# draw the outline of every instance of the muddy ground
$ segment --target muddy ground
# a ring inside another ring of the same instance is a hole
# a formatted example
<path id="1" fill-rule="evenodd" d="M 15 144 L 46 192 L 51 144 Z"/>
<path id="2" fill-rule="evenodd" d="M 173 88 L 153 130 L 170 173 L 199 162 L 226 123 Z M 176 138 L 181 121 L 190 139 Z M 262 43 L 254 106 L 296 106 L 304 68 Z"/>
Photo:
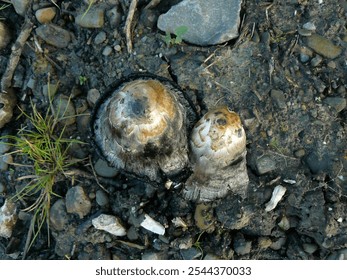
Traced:
<path id="1" fill-rule="evenodd" d="M 342 0 L 306 1 L 243 1 L 241 15 L 242 21 L 239 38 L 221 45 L 206 47 L 193 46 L 186 43 L 167 46 L 152 17 L 168 10 L 170 1 L 164 1 L 149 13 L 144 8 L 148 1 L 140 1 L 133 31 L 133 53 L 128 53 L 123 29 L 130 1 L 119 1 L 119 21 L 111 22 L 108 16 L 101 28 L 84 28 L 75 23 L 75 17 L 87 10 L 87 5 L 76 1 L 55 1 L 59 7 L 53 22 L 72 34 L 72 40 L 64 47 L 51 46 L 34 34 L 40 25 L 35 16 L 35 11 L 45 5 L 54 6 L 51 0 L 32 5 L 24 16 L 18 15 L 12 6 L 0 11 L 0 16 L 11 28 L 11 43 L 0 51 L 0 76 L 4 74 L 11 52 L 11 46 L 20 32 L 26 18 L 31 18 L 34 26 L 18 64 L 12 83 L 20 108 L 31 113 L 30 99 L 44 113 L 48 107 L 46 84 L 59 84 L 57 95 L 71 96 L 73 106 L 80 115 L 67 127 L 67 136 L 80 139 L 88 144 L 74 148 L 71 155 L 85 160 L 70 168 L 75 171 L 73 178 L 67 177 L 56 182 L 55 191 L 60 197 L 53 197 L 52 205 L 60 199 L 62 207 L 53 214 L 56 227 L 43 228 L 33 244 L 25 255 L 26 259 L 301 259 L 347 259 L 347 126 L 346 122 L 347 52 L 347 35 L 346 28 L 347 2 Z M 94 174 L 93 170 L 99 158 L 90 142 L 89 119 L 99 90 L 101 95 L 117 80 L 131 73 L 147 72 L 170 79 L 179 85 L 192 99 L 201 115 L 217 105 L 226 104 L 240 114 L 247 136 L 247 166 L 250 181 L 246 200 L 232 194 L 207 204 L 198 204 L 185 200 L 182 195 L 183 182 L 175 182 L 174 187 L 168 189 L 163 185 L 157 187 L 120 174 L 108 178 Z M 22 259 L 33 213 L 20 211 L 28 204 L 16 200 L 18 219 L 11 236 L 0 238 L 0 259 Z M 0 206 L 13 195 L 23 182 L 15 179 L 32 173 L 32 169 L 10 165 L 1 168 L 0 180 L 4 188 L 0 198 Z M 80 216 L 66 211 L 64 205 L 68 189 L 81 186 L 92 206 L 88 213 Z M 93 228 L 91 220 L 102 213 L 117 216 L 127 231 L 127 235 L 120 237 Z M 148 215 L 165 227 L 165 235 L 158 235 L 140 226 L 140 217 L 143 213 Z M 13 120 L 0 130 L 1 135 L 14 134 L 24 125 L 29 125 L 25 118 L 16 119 L 21 112 L 16 108 Z M 279 185 L 286 187 L 286 193 L 274 210 L 265 212 L 265 204 L 270 200 L 273 189 Z M 118 1 L 103 1 L 107 10 L 111 10 Z M 339 47 L 340 54 L 336 56 L 328 52 L 332 45 Z M 310 39 L 313 33 L 320 35 L 321 41 L 312 43 Z M 314 23 L 315 30 L 302 29 L 305 23 Z M 179 217 L 185 225 L 176 226 L 172 220 Z M 21 157 L 13 156 L 13 163 L 26 161 Z M 36 39 L 43 52 L 34 45 Z"/>

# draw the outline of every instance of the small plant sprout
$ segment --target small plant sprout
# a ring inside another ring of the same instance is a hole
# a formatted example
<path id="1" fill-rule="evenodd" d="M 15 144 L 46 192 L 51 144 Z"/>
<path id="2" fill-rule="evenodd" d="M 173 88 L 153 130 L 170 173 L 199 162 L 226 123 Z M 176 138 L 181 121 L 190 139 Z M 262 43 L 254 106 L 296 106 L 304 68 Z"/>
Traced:
<path id="1" fill-rule="evenodd" d="M 176 28 L 174 32 L 175 37 L 172 37 L 170 33 L 171 32 L 166 32 L 166 35 L 164 36 L 164 40 L 168 47 L 171 45 L 180 44 L 181 44 L 183 39 L 182 36 L 188 31 L 188 27 L 186 26 L 180 26 Z"/>
<path id="2" fill-rule="evenodd" d="M 79 78 L 79 84 L 82 85 L 83 85 L 87 82 L 88 78 L 86 76 L 80 75 Z"/>
<path id="3" fill-rule="evenodd" d="M 28 162 L 25 164 L 13 163 L 14 165 L 30 169 L 30 174 L 17 178 L 17 181 L 29 180 L 11 199 L 22 201 L 27 206 L 24 211 L 33 212 L 33 216 L 28 235 L 27 248 L 30 248 L 46 221 L 48 231 L 49 233 L 49 213 L 52 197 L 57 195 L 54 189 L 56 182 L 68 176 L 69 168 L 79 160 L 72 159 L 68 152 L 70 148 L 73 144 L 83 144 L 81 141 L 64 137 L 65 125 L 60 131 L 58 125 L 60 118 L 54 113 L 49 105 L 45 115 L 41 114 L 33 103 L 31 103 L 32 111 L 30 115 L 21 109 L 21 116 L 27 117 L 28 125 L 18 131 L 16 135 L 7 135 L 0 137 L 0 141 L 8 141 L 10 146 L 14 149 L 10 154 L 15 154 L 20 157 L 22 162 Z"/>

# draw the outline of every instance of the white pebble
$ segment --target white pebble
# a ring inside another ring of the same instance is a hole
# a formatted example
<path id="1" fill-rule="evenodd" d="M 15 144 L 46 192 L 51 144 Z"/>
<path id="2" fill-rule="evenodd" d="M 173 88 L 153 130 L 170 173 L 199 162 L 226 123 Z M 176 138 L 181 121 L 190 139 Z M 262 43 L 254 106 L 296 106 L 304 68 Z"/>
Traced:
<path id="1" fill-rule="evenodd" d="M 103 230 L 107 232 L 116 236 L 124 236 L 126 235 L 126 231 L 124 227 L 122 225 L 117 217 L 111 215 L 101 214 L 96 218 L 92 220 L 92 222 L 93 226 L 97 229 Z"/>
<path id="2" fill-rule="evenodd" d="M 145 214 L 145 217 L 144 221 L 142 221 L 140 225 L 144 228 L 152 232 L 160 235 L 164 235 L 165 234 L 165 230 L 164 226 L 159 223 L 149 216 L 150 215 Z"/>
<path id="3" fill-rule="evenodd" d="M 280 185 L 277 185 L 273 191 L 272 196 L 270 200 L 265 206 L 266 206 L 265 211 L 268 212 L 274 209 L 282 198 L 286 191 L 286 188 Z"/>

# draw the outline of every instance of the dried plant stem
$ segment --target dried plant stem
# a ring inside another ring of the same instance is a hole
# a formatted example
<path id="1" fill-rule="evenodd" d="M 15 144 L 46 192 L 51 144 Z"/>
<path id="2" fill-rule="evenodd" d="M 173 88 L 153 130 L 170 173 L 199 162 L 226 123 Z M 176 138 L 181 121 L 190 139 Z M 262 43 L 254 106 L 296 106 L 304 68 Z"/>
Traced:
<path id="1" fill-rule="evenodd" d="M 15 43 L 12 47 L 12 52 L 9 59 L 6 70 L 5 71 L 1 80 L 1 92 L 7 92 L 10 87 L 14 72 L 18 64 L 24 46 L 31 33 L 33 26 L 33 24 L 30 19 L 27 18 L 24 23 L 21 31 Z"/>
<path id="2" fill-rule="evenodd" d="M 129 54 L 132 53 L 133 46 L 132 43 L 132 38 L 131 31 L 133 19 L 137 5 L 138 0 L 132 0 L 129 9 L 128 14 L 125 25 L 125 31 L 127 47 L 127 50 Z"/>

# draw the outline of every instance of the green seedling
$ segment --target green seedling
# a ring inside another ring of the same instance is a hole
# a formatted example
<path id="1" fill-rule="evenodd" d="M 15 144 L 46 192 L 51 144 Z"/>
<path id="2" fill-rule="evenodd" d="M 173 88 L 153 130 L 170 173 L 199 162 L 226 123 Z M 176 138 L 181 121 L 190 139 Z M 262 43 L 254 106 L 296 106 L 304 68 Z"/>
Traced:
<path id="1" fill-rule="evenodd" d="M 82 85 L 83 85 L 87 82 L 88 78 L 85 76 L 81 75 L 80 77 L 79 75 L 79 84 Z"/>
<path id="2" fill-rule="evenodd" d="M 91 8 L 95 1 L 96 0 L 90 0 L 88 6 L 86 10 L 83 14 L 81 18 L 83 19 L 87 14 Z"/>
<path id="3" fill-rule="evenodd" d="M 167 31 L 165 37 L 164 35 L 164 40 L 168 47 L 171 45 L 180 44 L 182 43 L 182 36 L 188 31 L 188 27 L 186 26 L 180 26 L 176 28 L 174 33 L 175 37 L 171 37 L 173 36 L 168 32 Z"/>

